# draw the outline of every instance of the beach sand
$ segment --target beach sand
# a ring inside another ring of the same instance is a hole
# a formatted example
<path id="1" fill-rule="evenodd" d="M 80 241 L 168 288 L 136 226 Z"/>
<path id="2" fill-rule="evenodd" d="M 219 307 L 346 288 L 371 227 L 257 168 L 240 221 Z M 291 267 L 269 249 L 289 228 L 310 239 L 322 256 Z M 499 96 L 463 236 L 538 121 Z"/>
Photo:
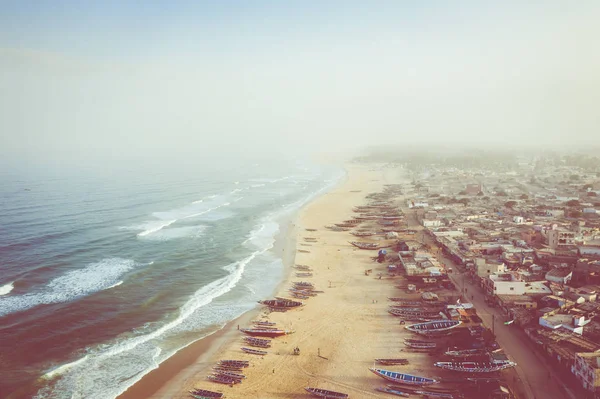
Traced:
<path id="1" fill-rule="evenodd" d="M 376 251 L 359 250 L 347 243 L 354 238 L 349 232 L 334 232 L 323 227 L 353 218 L 352 207 L 368 203 L 364 196 L 372 192 L 381 192 L 385 184 L 400 183 L 400 170 L 373 166 L 347 165 L 348 177 L 343 183 L 306 206 L 299 212 L 293 227 L 289 229 L 284 252 L 286 263 L 308 265 L 313 269 L 313 278 L 296 278 L 294 268 L 278 289 L 277 295 L 288 297 L 288 289 L 293 281 L 307 280 L 313 283 L 316 289 L 325 292 L 305 301 L 305 306 L 283 313 L 267 313 L 263 308 L 247 313 L 210 337 L 201 340 L 181 351 L 128 390 L 120 399 L 161 398 L 187 398 L 189 389 L 198 388 L 224 392 L 227 398 L 283 398 L 306 397 L 305 387 L 310 386 L 347 393 L 352 397 L 389 397 L 374 390 L 376 386 L 384 385 L 384 381 L 367 370 L 374 365 L 374 358 L 407 358 L 411 363 L 405 366 L 386 366 L 387 369 L 431 377 L 441 373 L 433 367 L 431 358 L 425 354 L 409 352 L 403 349 L 402 340 L 411 336 L 399 323 L 398 319 L 387 314 L 389 296 L 397 296 L 400 292 L 387 273 L 387 264 L 379 264 L 373 261 Z M 248 327 L 251 320 L 264 316 L 281 328 L 295 330 L 293 334 L 274 339 L 272 346 L 264 357 L 243 353 L 240 349 L 244 344 L 237 326 Z M 242 383 L 232 387 L 211 382 L 205 379 L 219 359 L 236 359 L 249 360 L 251 365 L 243 371 L 247 377 Z M 300 347 L 300 356 L 292 355 L 294 347 Z M 316 242 L 305 242 L 306 237 L 316 237 Z M 365 269 L 373 269 L 371 275 L 365 276 Z"/>

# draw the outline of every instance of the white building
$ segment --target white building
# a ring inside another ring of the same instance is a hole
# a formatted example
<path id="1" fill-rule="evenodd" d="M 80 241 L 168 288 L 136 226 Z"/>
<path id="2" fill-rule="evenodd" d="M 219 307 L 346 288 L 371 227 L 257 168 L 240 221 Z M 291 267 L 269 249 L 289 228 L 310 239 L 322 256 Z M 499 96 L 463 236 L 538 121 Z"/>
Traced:
<path id="1" fill-rule="evenodd" d="M 477 276 L 481 278 L 486 278 L 493 274 L 503 273 L 506 271 L 506 267 L 504 263 L 490 263 L 484 258 L 475 258 L 475 265 Z"/>
<path id="2" fill-rule="evenodd" d="M 513 273 L 510 273 L 491 274 L 488 278 L 483 280 L 483 284 L 488 293 L 492 295 L 549 295 L 553 293 L 550 288 L 540 281 L 528 282 L 518 280 Z"/>
<path id="3" fill-rule="evenodd" d="M 575 233 L 564 229 L 560 229 L 552 229 L 547 232 L 548 242 L 549 247 L 553 249 L 558 249 L 574 245 Z"/>
<path id="4" fill-rule="evenodd" d="M 442 224 L 441 220 L 437 219 L 423 219 L 422 221 L 422 225 L 425 227 L 438 227 L 442 226 Z"/>
<path id="5" fill-rule="evenodd" d="M 407 200 L 407 204 L 408 208 L 412 209 L 413 208 L 424 208 L 428 207 L 428 203 L 426 202 L 411 200 Z"/>
<path id="6" fill-rule="evenodd" d="M 591 321 L 589 320 L 585 320 L 585 316 L 577 316 L 566 314 L 556 314 L 554 315 L 544 315 L 539 318 L 539 325 L 550 329 L 557 330 L 563 328 L 568 330 L 576 334 L 583 335 L 583 327 Z"/>
<path id="7" fill-rule="evenodd" d="M 513 222 L 517 224 L 523 224 L 524 222 L 524 218 L 521 216 L 514 216 L 513 218 Z"/>

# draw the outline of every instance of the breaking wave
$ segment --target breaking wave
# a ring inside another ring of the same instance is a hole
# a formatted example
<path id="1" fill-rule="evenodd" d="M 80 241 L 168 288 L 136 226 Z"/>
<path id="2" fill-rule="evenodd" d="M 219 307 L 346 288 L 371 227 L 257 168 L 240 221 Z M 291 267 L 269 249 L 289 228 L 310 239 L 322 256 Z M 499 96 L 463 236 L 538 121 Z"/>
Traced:
<path id="1" fill-rule="evenodd" d="M 73 270 L 52 280 L 45 286 L 38 291 L 21 295 L 0 297 L 0 317 L 8 314 L 26 310 L 42 304 L 50 304 L 67 302 L 90 294 L 110 288 L 116 284 L 124 274 L 133 269 L 137 264 L 132 260 L 113 258 L 109 258 L 96 263 L 92 263 L 81 269 Z"/>
<path id="2" fill-rule="evenodd" d="M 14 282 L 9 282 L 11 283 L 5 284 L 5 285 L 0 287 L 0 296 L 6 295 L 10 293 L 14 288 Z"/>

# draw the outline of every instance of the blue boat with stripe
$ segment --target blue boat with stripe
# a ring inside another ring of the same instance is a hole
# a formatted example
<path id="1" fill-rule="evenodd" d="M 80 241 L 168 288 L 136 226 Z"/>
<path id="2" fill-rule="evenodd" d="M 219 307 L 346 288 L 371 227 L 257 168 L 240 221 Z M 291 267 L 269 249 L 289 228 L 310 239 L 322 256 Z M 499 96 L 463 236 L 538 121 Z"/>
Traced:
<path id="1" fill-rule="evenodd" d="M 438 383 L 438 381 L 434 379 L 406 374 L 396 372 L 382 369 L 374 368 L 368 369 L 375 374 L 387 380 L 395 383 L 413 385 L 419 386 L 424 385 L 428 385 Z"/>

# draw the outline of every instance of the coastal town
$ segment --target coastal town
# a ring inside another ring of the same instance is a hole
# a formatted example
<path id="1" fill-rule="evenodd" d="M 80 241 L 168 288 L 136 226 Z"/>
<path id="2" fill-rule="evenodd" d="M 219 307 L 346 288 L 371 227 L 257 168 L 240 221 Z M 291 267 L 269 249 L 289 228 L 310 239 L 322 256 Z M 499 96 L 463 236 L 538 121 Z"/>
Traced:
<path id="1" fill-rule="evenodd" d="M 152 397 L 214 397 L 315 397 L 338 398 L 391 397 L 524 399 L 545 398 L 596 398 L 600 379 L 600 322 L 596 320 L 600 287 L 600 205 L 600 179 L 597 166 L 571 166 L 566 158 L 520 160 L 503 168 L 497 164 L 462 167 L 440 163 L 378 163 L 360 159 L 347 166 L 348 180 L 306 207 L 291 228 L 294 239 L 288 246 L 289 275 L 274 297 L 261 301 L 258 309 L 230 325 L 216 351 L 198 360 L 193 372 L 178 380 L 179 387 L 161 391 Z"/>

